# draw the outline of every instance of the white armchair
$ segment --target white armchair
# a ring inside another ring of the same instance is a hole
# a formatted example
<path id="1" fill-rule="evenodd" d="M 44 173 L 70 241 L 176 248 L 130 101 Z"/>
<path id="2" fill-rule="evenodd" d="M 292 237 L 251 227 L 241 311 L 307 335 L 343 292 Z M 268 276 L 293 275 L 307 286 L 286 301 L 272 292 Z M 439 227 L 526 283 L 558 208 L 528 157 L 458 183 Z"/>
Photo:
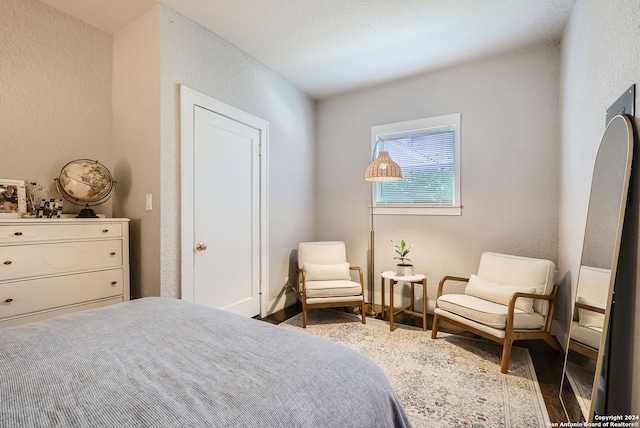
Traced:
<path id="1" fill-rule="evenodd" d="M 554 284 L 556 272 L 554 263 L 548 260 L 529 258 L 488 252 L 482 254 L 477 274 L 468 278 L 445 276 L 439 284 L 432 328 L 432 338 L 436 339 L 439 321 L 443 319 L 452 324 L 503 345 L 501 372 L 508 373 L 512 344 L 517 340 L 543 339 L 555 350 L 561 350 L 550 333 L 558 290 L 558 286 Z M 464 294 L 444 294 L 444 284 L 448 281 L 467 282 Z"/>
<path id="2" fill-rule="evenodd" d="M 326 241 L 322 242 L 304 242 L 299 244 L 298 253 L 298 278 L 296 282 L 298 299 L 302 302 L 303 328 L 307 327 L 307 309 L 318 308 L 354 306 L 359 306 L 362 317 L 362 324 L 366 323 L 363 275 L 361 267 L 350 266 L 346 259 L 346 248 L 343 242 Z M 358 283 L 351 278 L 351 271 L 355 271 L 358 277 Z"/>

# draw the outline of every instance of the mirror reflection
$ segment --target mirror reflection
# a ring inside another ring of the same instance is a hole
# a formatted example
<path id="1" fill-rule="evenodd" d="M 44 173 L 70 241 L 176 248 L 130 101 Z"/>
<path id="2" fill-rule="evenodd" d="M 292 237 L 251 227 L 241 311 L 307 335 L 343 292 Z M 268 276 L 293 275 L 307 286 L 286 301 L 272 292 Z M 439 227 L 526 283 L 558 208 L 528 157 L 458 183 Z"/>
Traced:
<path id="1" fill-rule="evenodd" d="M 601 374 L 606 368 L 603 363 L 613 289 L 628 187 L 631 161 L 632 139 L 631 123 L 627 117 L 619 115 L 614 117 L 607 127 L 601 141 L 594 167 L 581 260 L 571 322 L 560 397 L 567 411 L 567 407 L 564 403 L 569 393 L 573 393 L 581 409 L 581 415 L 567 415 L 568 419 L 576 422 L 593 420 L 596 403 L 603 402 L 603 396 L 606 392 L 606 383 L 600 382 Z"/>

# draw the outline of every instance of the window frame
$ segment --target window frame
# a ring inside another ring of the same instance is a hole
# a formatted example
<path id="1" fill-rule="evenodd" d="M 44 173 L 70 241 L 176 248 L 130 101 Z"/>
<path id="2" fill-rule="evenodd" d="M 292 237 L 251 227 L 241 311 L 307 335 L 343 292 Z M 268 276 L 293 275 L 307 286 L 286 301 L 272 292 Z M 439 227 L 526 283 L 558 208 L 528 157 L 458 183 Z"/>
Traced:
<path id="1" fill-rule="evenodd" d="M 425 129 L 449 126 L 453 125 L 455 130 L 454 135 L 454 205 L 441 205 L 425 203 L 389 203 L 376 201 L 378 182 L 373 182 L 371 188 L 371 207 L 373 215 L 441 215 L 450 216 L 461 215 L 462 211 L 461 198 L 461 167 L 460 163 L 461 131 L 460 125 L 461 119 L 461 113 L 452 114 L 374 126 L 371 127 L 371 149 L 372 157 L 377 156 L 376 150 L 381 150 L 380 144 L 376 149 L 378 139 L 385 140 L 385 137 L 394 136 L 398 134 L 410 134 Z"/>

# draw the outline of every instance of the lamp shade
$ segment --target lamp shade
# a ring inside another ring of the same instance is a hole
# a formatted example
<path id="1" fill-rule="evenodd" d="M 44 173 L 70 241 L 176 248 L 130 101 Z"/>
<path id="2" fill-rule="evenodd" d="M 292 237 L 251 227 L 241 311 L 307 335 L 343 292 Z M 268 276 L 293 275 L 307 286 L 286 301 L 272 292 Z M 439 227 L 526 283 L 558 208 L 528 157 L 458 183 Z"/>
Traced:
<path id="1" fill-rule="evenodd" d="M 380 151 L 376 159 L 370 163 L 365 172 L 365 179 L 368 181 L 394 181 L 402 179 L 402 172 L 400 166 L 390 158 L 388 151 Z"/>

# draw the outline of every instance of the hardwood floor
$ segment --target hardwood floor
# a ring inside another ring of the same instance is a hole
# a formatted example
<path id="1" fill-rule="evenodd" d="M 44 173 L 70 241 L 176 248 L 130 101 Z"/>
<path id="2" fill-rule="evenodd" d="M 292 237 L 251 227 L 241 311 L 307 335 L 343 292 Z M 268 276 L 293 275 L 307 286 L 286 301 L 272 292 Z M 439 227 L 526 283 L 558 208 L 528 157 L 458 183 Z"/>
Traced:
<path id="1" fill-rule="evenodd" d="M 518 341 L 515 346 L 523 347 L 529 350 L 534 366 L 541 391 L 549 415 L 550 423 L 568 422 L 561 402 L 559 398 L 560 386 L 564 361 L 563 353 L 554 351 L 547 344 L 540 340 L 532 341 Z M 262 319 L 267 322 L 278 324 L 301 312 L 301 305 L 297 304 Z M 422 320 L 401 314 L 393 318 L 395 322 L 418 327 L 422 327 Z M 478 337 L 470 333 L 458 329 L 442 321 L 440 331 L 441 331 Z M 578 415 L 580 411 L 577 401 L 573 399 L 564 399 L 571 415 Z M 428 315 L 428 330 L 425 334 L 430 334 L 432 316 Z"/>

